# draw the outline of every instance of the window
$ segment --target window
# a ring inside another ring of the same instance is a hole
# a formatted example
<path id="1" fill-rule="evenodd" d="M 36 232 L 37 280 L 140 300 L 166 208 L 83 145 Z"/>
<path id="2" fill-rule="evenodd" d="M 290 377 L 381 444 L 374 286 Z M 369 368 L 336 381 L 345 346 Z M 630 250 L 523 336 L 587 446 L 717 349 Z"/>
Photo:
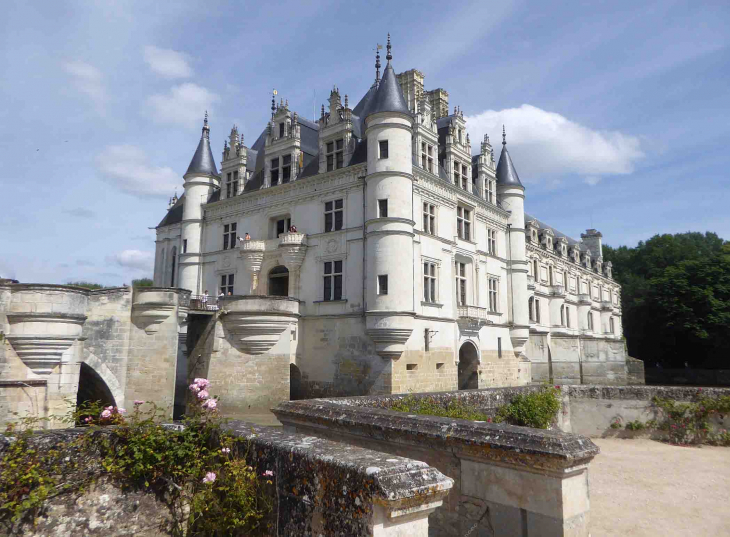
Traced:
<path id="1" fill-rule="evenodd" d="M 615 318 L 611 317 L 609 319 L 609 333 L 614 334 L 615 332 L 614 319 Z"/>
<path id="2" fill-rule="evenodd" d="M 536 282 L 539 280 L 539 273 L 538 262 L 535 258 L 532 262 L 533 276 Z"/>
<path id="3" fill-rule="evenodd" d="M 236 223 L 232 223 L 224 225 L 223 240 L 223 250 L 235 248 L 236 244 L 237 232 L 236 234 L 237 225 Z"/>
<path id="4" fill-rule="evenodd" d="M 282 183 L 289 183 L 291 176 L 291 155 L 284 155 L 282 158 Z"/>
<path id="5" fill-rule="evenodd" d="M 234 189 L 233 173 L 229 172 L 226 178 L 226 199 L 236 195 L 237 191 L 237 183 Z M 235 172 L 236 178 L 237 179 L 238 172 Z"/>
<path id="6" fill-rule="evenodd" d="M 343 261 L 339 260 L 339 261 L 324 262 L 324 301 L 341 300 L 342 298 L 342 271 Z"/>
<path id="7" fill-rule="evenodd" d="M 382 199 L 378 200 L 378 211 L 379 215 L 377 215 L 381 218 L 385 218 L 388 217 L 388 200 L 386 199 Z"/>
<path id="8" fill-rule="evenodd" d="M 344 165 L 344 139 L 339 139 L 326 144 L 327 171 L 331 171 L 342 168 Z"/>
<path id="9" fill-rule="evenodd" d="M 436 263 L 424 262 L 424 302 L 434 303 L 437 302 L 436 289 Z"/>
<path id="10" fill-rule="evenodd" d="M 279 161 L 278 157 L 271 160 L 271 185 L 273 186 L 278 184 L 279 178 Z"/>
<path id="11" fill-rule="evenodd" d="M 592 331 L 593 329 L 593 314 L 592 312 L 588 312 L 587 317 L 587 322 L 588 330 Z"/>
<path id="12" fill-rule="evenodd" d="M 569 279 L 568 278 L 568 273 L 569 272 L 565 271 L 563 273 L 563 285 L 565 288 L 566 293 L 568 290 Z"/>
<path id="13" fill-rule="evenodd" d="M 454 161 L 454 185 L 459 186 L 465 190 L 467 190 L 467 185 L 466 166 L 462 166 L 459 161 Z"/>
<path id="14" fill-rule="evenodd" d="M 234 274 L 229 274 L 225 275 L 221 275 L 220 293 L 222 293 L 225 295 L 232 295 L 234 290 Z"/>
<path id="15" fill-rule="evenodd" d="M 540 303 L 539 299 L 535 299 L 535 322 L 539 324 L 541 319 Z"/>
<path id="16" fill-rule="evenodd" d="M 428 234 L 434 235 L 436 234 L 435 225 L 435 205 L 428 203 L 423 203 L 423 231 Z"/>
<path id="17" fill-rule="evenodd" d="M 457 294 L 457 303 L 462 306 L 467 304 L 466 299 L 467 295 L 466 274 L 466 264 L 457 261 L 455 264 L 456 284 Z"/>
<path id="18" fill-rule="evenodd" d="M 325 203 L 325 232 L 341 230 L 343 227 L 343 199 L 338 199 L 340 200 L 329 201 Z"/>
<path id="19" fill-rule="evenodd" d="M 388 295 L 388 275 L 378 275 L 377 281 L 378 283 L 378 295 Z"/>
<path id="20" fill-rule="evenodd" d="M 534 311 L 535 301 L 534 297 L 530 297 L 528 300 L 528 310 L 529 320 L 534 322 L 535 320 L 535 316 Z"/>
<path id="21" fill-rule="evenodd" d="M 485 181 L 486 200 L 491 203 L 494 203 L 495 198 L 494 191 L 495 190 L 494 181 L 488 178 Z"/>
<path id="22" fill-rule="evenodd" d="M 278 238 L 280 234 L 288 232 L 291 225 L 291 218 L 284 218 L 276 220 L 276 233 L 274 238 Z"/>
<path id="23" fill-rule="evenodd" d="M 498 312 L 498 288 L 499 280 L 496 278 L 488 278 L 489 300 L 489 312 Z"/>
<path id="24" fill-rule="evenodd" d="M 569 329 L 571 327 L 570 312 L 570 308 L 569 306 L 565 306 L 566 324 L 566 325 Z"/>
<path id="25" fill-rule="evenodd" d="M 488 227 L 487 232 L 487 245 L 488 253 L 492 255 L 497 255 L 497 231 Z"/>
<path id="26" fill-rule="evenodd" d="M 433 173 L 433 146 L 422 141 L 421 148 L 421 161 L 423 169 Z"/>
<path id="27" fill-rule="evenodd" d="M 471 239 L 471 235 L 470 231 L 471 227 L 471 210 L 460 206 L 457 209 L 457 234 L 460 239 L 470 241 Z"/>
<path id="28" fill-rule="evenodd" d="M 548 268 L 549 284 L 550 286 L 554 285 L 553 274 L 553 268 L 551 264 Z"/>
<path id="29" fill-rule="evenodd" d="M 563 304 L 560 308 L 560 322 L 561 326 L 565 326 L 565 307 Z"/>
<path id="30" fill-rule="evenodd" d="M 500 337 L 497 338 L 498 348 L 498 358 L 501 358 L 502 356 L 502 338 Z"/>
<path id="31" fill-rule="evenodd" d="M 176 262 L 177 252 L 177 248 L 173 246 L 171 253 L 171 276 L 170 287 L 174 287 L 175 285 Z"/>
<path id="32" fill-rule="evenodd" d="M 187 251 L 187 239 L 184 239 L 183 242 L 183 252 L 181 253 L 186 253 Z"/>
<path id="33" fill-rule="evenodd" d="M 379 158 L 382 159 L 387 159 L 388 157 L 388 141 L 386 140 L 383 140 L 379 141 Z"/>

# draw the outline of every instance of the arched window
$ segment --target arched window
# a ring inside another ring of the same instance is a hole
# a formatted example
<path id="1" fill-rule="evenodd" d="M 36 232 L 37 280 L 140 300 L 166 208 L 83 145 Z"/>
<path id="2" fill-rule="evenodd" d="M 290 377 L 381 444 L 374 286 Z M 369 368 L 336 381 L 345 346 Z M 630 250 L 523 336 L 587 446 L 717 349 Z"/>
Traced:
<path id="1" fill-rule="evenodd" d="M 175 285 L 176 258 L 176 256 L 177 250 L 175 245 L 172 249 L 171 254 L 171 268 L 170 287 L 174 287 Z"/>
<path id="2" fill-rule="evenodd" d="M 275 266 L 269 273 L 268 288 L 268 294 L 271 296 L 288 296 L 289 286 L 289 270 L 284 266 Z"/>

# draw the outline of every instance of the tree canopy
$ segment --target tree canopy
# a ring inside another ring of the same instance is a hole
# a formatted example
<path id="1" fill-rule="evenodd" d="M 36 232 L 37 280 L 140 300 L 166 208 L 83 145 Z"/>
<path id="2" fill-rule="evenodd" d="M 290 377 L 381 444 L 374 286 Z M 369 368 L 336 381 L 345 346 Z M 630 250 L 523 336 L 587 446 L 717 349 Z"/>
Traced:
<path id="1" fill-rule="evenodd" d="M 622 285 L 622 300 L 623 326 L 630 355 L 642 359 L 649 365 L 660 363 L 665 367 L 683 367 L 686 362 L 690 367 L 722 368 L 730 366 L 730 244 L 713 233 L 689 233 L 657 235 L 633 248 L 603 246 L 604 261 L 612 261 L 614 278 Z"/>

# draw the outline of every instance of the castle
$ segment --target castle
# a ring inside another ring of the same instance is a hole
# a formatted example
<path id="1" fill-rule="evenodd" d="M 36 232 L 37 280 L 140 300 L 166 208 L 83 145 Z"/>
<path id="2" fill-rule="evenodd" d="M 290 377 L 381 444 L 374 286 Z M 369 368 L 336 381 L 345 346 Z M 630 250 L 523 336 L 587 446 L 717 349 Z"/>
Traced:
<path id="1" fill-rule="evenodd" d="M 42 377 L 48 381 L 64 363 L 87 364 L 65 372 L 70 394 L 82 373 L 115 389 L 104 394 L 118 405 L 140 397 L 171 405 L 177 391 L 178 414 L 184 406 L 184 385 L 190 376 L 207 376 L 224 399 L 223 411 L 235 417 L 292 398 L 433 391 L 519 385 L 550 380 L 556 383 L 626 384 L 627 360 L 622 336 L 619 285 L 612 279 L 611 264 L 602 262 L 601 234 L 591 228 L 576 241 L 525 212 L 526 192 L 510 156 L 505 132 L 497 164 L 487 135 L 474 155 L 462 110 L 449 111 L 447 91 L 423 89 L 424 74 L 416 70 L 395 74 L 389 38 L 383 75 L 378 53 L 374 83 L 355 106 L 335 87 L 317 122 L 307 120 L 273 97 L 269 124 L 249 148 L 235 126 L 224 146 L 219 170 L 211 149 L 207 113 L 196 151 L 184 177 L 184 195 L 173 199 L 157 230 L 153 289 L 94 291 L 69 290 L 73 312 L 51 307 L 51 313 L 77 316 L 54 320 L 35 307 L 44 291 L 0 282 L 0 321 L 5 327 L 4 361 L 16 365 L 5 369 L 0 379 Z M 69 327 L 69 345 L 49 360 L 39 359 L 40 336 L 49 337 L 52 323 Z M 158 349 L 145 357 L 145 345 Z M 24 359 L 30 375 L 18 365 Z M 22 395 L 5 404 L 11 408 Z M 27 334 L 39 340 L 29 345 Z"/>

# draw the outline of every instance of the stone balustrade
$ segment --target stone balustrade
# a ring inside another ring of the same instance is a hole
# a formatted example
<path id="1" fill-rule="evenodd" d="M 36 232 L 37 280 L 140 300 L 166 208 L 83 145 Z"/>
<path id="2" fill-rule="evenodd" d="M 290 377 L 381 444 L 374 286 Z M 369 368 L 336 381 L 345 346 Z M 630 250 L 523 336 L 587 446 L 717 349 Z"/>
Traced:
<path id="1" fill-rule="evenodd" d="M 463 305 L 457 307 L 457 316 L 460 318 L 473 320 L 486 321 L 487 319 L 487 308 L 469 305 Z"/>

